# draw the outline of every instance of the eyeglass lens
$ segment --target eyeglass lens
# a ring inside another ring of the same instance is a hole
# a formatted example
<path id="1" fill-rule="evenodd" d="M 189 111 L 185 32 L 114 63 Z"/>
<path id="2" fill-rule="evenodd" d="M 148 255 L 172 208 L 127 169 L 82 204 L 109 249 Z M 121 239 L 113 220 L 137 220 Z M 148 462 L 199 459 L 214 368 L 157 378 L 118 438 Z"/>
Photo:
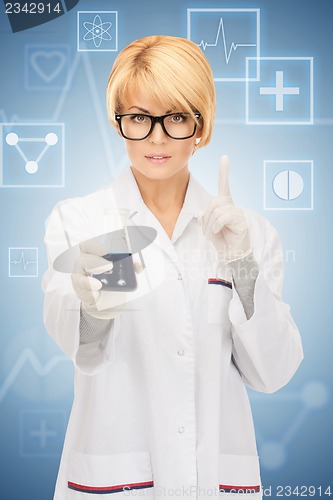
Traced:
<path id="1" fill-rule="evenodd" d="M 179 113 L 164 117 L 163 121 L 165 129 L 171 137 L 180 139 L 190 136 L 194 133 L 196 123 L 193 117 L 189 114 L 179 114 Z M 152 126 L 152 120 L 150 116 L 135 114 L 126 116 L 122 116 L 122 122 L 121 122 L 123 134 L 130 139 L 142 139 L 148 135 Z"/>

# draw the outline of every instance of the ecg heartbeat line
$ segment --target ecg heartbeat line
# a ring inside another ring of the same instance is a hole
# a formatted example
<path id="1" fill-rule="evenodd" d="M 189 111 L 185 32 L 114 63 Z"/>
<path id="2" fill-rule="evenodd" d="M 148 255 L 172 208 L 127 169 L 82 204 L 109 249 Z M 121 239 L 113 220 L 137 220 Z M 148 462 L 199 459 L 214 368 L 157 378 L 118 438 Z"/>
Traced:
<path id="1" fill-rule="evenodd" d="M 22 250 L 19 260 L 11 260 L 11 262 L 10 263 L 14 265 L 21 265 L 21 263 L 24 270 L 25 271 L 26 271 L 29 265 L 36 264 L 37 264 L 37 261 L 30 261 L 25 259 L 25 256 L 23 251 Z"/>
<path id="2" fill-rule="evenodd" d="M 35 371 L 37 375 L 41 377 L 45 377 L 47 375 L 61 363 L 65 362 L 67 363 L 71 361 L 64 356 L 55 356 L 48 362 L 43 366 L 37 358 L 34 352 L 30 349 L 25 349 L 22 353 L 15 364 L 0 388 L 0 403 L 1 403 L 9 389 L 14 383 L 26 363 L 30 364 Z"/>
<path id="3" fill-rule="evenodd" d="M 227 46 L 227 42 L 225 33 L 224 24 L 223 18 L 221 16 L 216 36 L 215 42 L 211 43 L 206 42 L 203 40 L 197 45 L 205 51 L 207 47 L 216 47 L 219 41 L 220 35 L 222 35 L 226 64 L 228 64 L 230 60 L 232 53 L 236 51 L 240 47 L 256 47 L 256 44 L 236 43 L 232 42 L 228 50 Z"/>

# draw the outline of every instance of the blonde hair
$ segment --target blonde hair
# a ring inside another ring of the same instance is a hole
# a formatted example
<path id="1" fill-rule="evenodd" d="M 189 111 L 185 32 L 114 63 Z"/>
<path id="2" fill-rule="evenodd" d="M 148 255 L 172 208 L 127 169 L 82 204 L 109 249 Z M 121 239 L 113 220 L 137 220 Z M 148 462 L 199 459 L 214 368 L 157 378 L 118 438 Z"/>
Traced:
<path id="1" fill-rule="evenodd" d="M 107 88 L 107 108 L 109 121 L 117 128 L 118 125 L 114 118 L 114 114 L 119 114 L 126 96 L 133 95 L 138 88 L 143 89 L 145 94 L 155 102 L 173 110 L 200 113 L 201 140 L 196 147 L 202 147 L 209 143 L 212 133 L 216 104 L 214 80 L 211 68 L 200 48 L 193 42 L 187 39 L 169 36 L 149 36 L 135 41 L 128 45 L 120 52 L 115 61 L 109 77 Z"/>

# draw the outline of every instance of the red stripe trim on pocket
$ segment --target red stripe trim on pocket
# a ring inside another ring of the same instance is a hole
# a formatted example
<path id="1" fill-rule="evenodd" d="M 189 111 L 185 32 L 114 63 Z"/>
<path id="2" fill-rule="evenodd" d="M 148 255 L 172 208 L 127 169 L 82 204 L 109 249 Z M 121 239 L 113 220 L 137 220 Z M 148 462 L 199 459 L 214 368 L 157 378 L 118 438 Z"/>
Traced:
<path id="1" fill-rule="evenodd" d="M 101 494 L 114 493 L 136 489 L 140 489 L 149 488 L 153 487 L 154 485 L 153 481 L 144 482 L 140 483 L 132 483 L 120 485 L 99 487 L 83 485 L 68 481 L 68 488 L 78 491 L 83 492 L 94 494 Z"/>
<path id="2" fill-rule="evenodd" d="M 260 491 L 260 485 L 247 486 L 223 485 L 219 485 L 219 491 L 223 493 L 229 493 L 244 494 L 259 493 Z"/>
<path id="3" fill-rule="evenodd" d="M 214 278 L 208 278 L 208 284 L 221 285 L 230 288 L 232 288 L 232 283 L 226 280 Z"/>

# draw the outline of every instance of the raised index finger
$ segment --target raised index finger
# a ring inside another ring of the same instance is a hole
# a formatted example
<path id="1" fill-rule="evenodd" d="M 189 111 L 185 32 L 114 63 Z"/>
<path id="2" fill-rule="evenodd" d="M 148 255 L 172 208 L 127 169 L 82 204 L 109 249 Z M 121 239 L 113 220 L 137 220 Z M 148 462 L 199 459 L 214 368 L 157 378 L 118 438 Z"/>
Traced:
<path id="1" fill-rule="evenodd" d="M 229 185 L 229 159 L 227 155 L 223 155 L 220 160 L 220 166 L 218 184 L 218 192 L 219 196 L 227 199 L 231 201 L 232 203 L 232 200 Z"/>

